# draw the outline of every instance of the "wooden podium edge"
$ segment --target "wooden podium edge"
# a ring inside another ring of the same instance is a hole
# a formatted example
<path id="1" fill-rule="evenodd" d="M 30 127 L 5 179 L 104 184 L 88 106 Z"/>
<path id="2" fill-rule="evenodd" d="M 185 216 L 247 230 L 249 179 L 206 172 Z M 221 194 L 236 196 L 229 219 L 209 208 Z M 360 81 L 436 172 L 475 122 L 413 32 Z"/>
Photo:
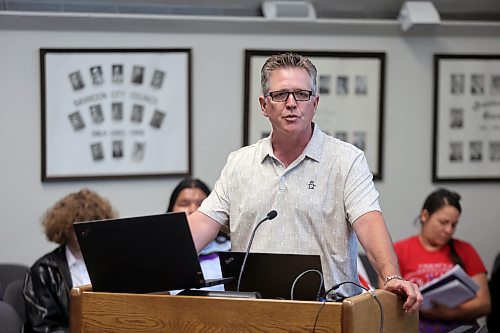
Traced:
<path id="1" fill-rule="evenodd" d="M 82 324 L 82 316 L 80 315 L 82 311 L 82 293 L 88 291 L 92 291 L 92 287 L 89 283 L 89 285 L 85 285 L 77 287 L 72 288 L 70 292 L 70 298 L 71 300 L 69 306 L 69 316 L 70 314 L 69 323 L 69 329 L 70 333 L 80 333 Z"/>
<path id="2" fill-rule="evenodd" d="M 367 332 L 367 328 L 376 329 L 377 333 L 380 326 L 380 309 L 373 296 L 367 292 L 347 299 L 342 303 L 342 325 L 343 329 L 342 333 L 350 333 Z M 384 332 L 397 333 L 418 333 L 418 313 L 410 314 L 405 313 L 402 307 L 403 301 L 401 297 L 393 293 L 378 288 L 375 293 L 383 308 L 383 312 Z M 355 317 L 360 313 L 365 313 L 365 318 Z"/>
<path id="3" fill-rule="evenodd" d="M 368 292 L 346 299 L 341 303 L 328 304 L 321 312 L 323 316 L 318 323 L 318 329 L 325 329 L 345 333 L 355 333 L 378 332 L 380 325 L 380 309 L 374 297 Z M 88 308 L 88 303 L 91 298 L 93 310 L 103 300 L 107 301 L 111 299 L 126 298 L 133 296 L 143 300 L 147 300 L 147 304 L 161 304 L 162 308 L 172 306 L 173 300 L 178 298 L 176 307 L 191 309 L 194 303 L 201 304 L 207 303 L 207 299 L 196 296 L 183 296 L 157 295 L 137 295 L 106 293 L 93 293 L 91 285 L 86 285 L 71 289 L 70 295 L 71 299 L 70 306 L 70 333 L 80 333 L 87 331 L 83 326 L 85 320 L 82 315 L 84 308 Z M 397 333 L 418 333 L 418 314 L 406 314 L 402 308 L 402 299 L 397 295 L 384 290 L 377 289 L 375 293 L 383 308 L 384 316 L 384 332 Z M 259 311 L 263 308 L 281 312 L 289 312 L 290 308 L 295 305 L 303 313 L 316 314 L 317 310 L 310 307 L 316 307 L 321 303 L 315 302 L 259 299 L 260 300 L 239 300 L 237 305 L 250 311 Z M 237 300 L 230 298 L 214 298 L 212 304 L 216 307 L 223 308 Z"/>

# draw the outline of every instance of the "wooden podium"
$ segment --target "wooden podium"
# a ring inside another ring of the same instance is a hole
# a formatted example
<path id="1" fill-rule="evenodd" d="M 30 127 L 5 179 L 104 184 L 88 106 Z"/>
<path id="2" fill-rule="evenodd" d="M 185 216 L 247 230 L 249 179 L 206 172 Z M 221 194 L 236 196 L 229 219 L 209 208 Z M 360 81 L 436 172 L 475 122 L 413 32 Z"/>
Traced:
<path id="1" fill-rule="evenodd" d="M 289 332 L 312 332 L 318 314 L 315 332 L 360 333 L 378 333 L 380 328 L 380 308 L 372 296 L 366 293 L 347 299 L 342 302 L 320 302 L 214 297 L 180 296 L 153 294 L 135 294 L 92 292 L 90 285 L 72 289 L 70 303 L 70 333 L 137 332 L 151 333 L 162 332 Z M 376 294 L 383 307 L 384 321 L 384 332 L 393 333 L 418 333 L 418 314 L 407 315 L 402 309 L 402 303 L 398 296 L 383 290 L 377 290 Z"/>

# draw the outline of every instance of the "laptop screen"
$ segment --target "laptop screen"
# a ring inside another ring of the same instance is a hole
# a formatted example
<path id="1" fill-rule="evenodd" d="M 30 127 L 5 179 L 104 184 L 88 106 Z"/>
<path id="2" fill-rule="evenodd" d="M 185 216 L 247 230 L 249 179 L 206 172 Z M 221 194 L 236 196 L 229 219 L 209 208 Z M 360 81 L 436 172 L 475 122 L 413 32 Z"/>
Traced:
<path id="1" fill-rule="evenodd" d="M 73 224 L 94 291 L 140 293 L 157 292 L 177 289 L 198 288 L 204 286 L 204 279 L 185 213 L 181 212 L 155 215 L 84 222 Z"/>
<path id="2" fill-rule="evenodd" d="M 321 278 L 318 272 L 322 273 L 320 255 L 279 254 L 267 253 L 249 253 L 241 280 L 240 285 L 240 291 L 253 292 L 258 292 L 264 298 L 272 299 L 276 298 L 281 299 L 292 299 L 292 288 L 295 280 L 295 285 L 293 289 L 293 300 L 317 300 L 318 293 L 322 296 L 325 290 L 321 284 Z M 219 256 L 223 277 L 238 276 L 240 272 L 245 253 L 243 252 L 219 252 Z M 233 281 L 225 284 L 225 290 L 230 291 L 236 291 L 237 287 L 237 279 Z M 303 273 L 302 277 L 298 277 Z"/>

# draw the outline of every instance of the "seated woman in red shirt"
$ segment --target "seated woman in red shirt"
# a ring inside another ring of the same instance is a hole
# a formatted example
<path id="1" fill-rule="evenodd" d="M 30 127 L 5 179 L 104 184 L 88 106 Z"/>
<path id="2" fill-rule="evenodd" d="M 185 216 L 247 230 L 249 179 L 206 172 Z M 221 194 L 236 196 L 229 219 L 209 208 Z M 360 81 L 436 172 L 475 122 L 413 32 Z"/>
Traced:
<path id="1" fill-rule="evenodd" d="M 421 230 L 419 234 L 398 242 L 394 244 L 401 272 L 404 278 L 421 286 L 443 274 L 457 264 L 481 286 L 474 298 L 461 304 L 454 308 L 450 308 L 444 305 L 435 303 L 433 308 L 428 310 L 420 310 L 420 318 L 419 329 L 421 333 L 431 333 L 447 332 L 461 325 L 471 325 L 478 328 L 476 320 L 489 313 L 491 308 L 486 271 L 484 264 L 475 249 L 467 242 L 453 238 L 461 212 L 460 198 L 458 194 L 445 189 L 438 189 L 429 195 L 425 201 L 420 216 Z"/>

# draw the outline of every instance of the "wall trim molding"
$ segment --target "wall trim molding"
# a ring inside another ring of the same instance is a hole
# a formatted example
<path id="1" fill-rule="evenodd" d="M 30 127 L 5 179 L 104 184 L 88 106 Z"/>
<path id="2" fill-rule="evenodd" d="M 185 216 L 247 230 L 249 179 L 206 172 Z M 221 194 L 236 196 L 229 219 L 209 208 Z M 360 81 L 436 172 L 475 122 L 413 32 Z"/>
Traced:
<path id="1" fill-rule="evenodd" d="M 17 11 L 0 11 L 0 29 L 13 30 L 57 30 L 72 31 L 137 32 L 200 33 L 249 34 L 279 34 L 328 35 L 364 35 L 369 36 L 400 35 L 405 37 L 418 36 L 496 36 L 500 35 L 500 22 L 482 21 L 442 21 L 441 25 L 426 29 L 417 30 L 403 33 L 398 20 L 348 19 L 317 19 L 313 21 L 295 20 L 282 20 L 276 21 L 258 17 L 199 16 L 108 13 L 35 12 Z"/>

